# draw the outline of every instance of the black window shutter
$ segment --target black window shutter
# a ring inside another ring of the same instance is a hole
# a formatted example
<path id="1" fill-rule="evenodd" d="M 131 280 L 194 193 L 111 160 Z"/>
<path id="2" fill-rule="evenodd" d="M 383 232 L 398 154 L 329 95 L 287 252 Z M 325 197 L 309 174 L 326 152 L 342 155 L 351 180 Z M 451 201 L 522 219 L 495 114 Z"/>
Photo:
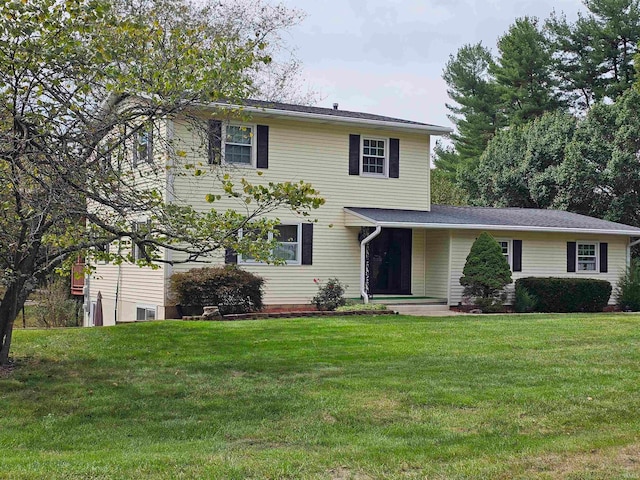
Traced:
<path id="1" fill-rule="evenodd" d="M 399 139 L 391 138 L 389 141 L 389 178 L 399 178 L 399 150 L 400 148 L 399 143 Z"/>
<path id="2" fill-rule="evenodd" d="M 267 169 L 269 160 L 268 156 L 269 144 L 269 127 L 264 125 L 257 125 L 257 168 L 263 169 Z"/>
<path id="3" fill-rule="evenodd" d="M 604 242 L 601 242 L 600 245 L 600 272 L 603 273 L 607 273 L 608 271 L 608 243 Z"/>
<path id="4" fill-rule="evenodd" d="M 221 153 L 222 131 L 222 122 L 218 120 L 208 120 L 208 164 L 221 164 Z"/>
<path id="5" fill-rule="evenodd" d="M 132 158 L 132 162 L 133 168 L 137 168 L 139 161 L 139 145 L 138 134 L 136 131 L 133 136 L 133 143 Z"/>
<path id="6" fill-rule="evenodd" d="M 567 272 L 576 272 L 576 242 L 567 242 Z"/>
<path id="7" fill-rule="evenodd" d="M 238 258 L 237 259 L 237 254 L 233 249 L 227 248 L 225 251 L 225 264 L 237 264 Z"/>
<path id="8" fill-rule="evenodd" d="M 349 175 L 359 175 L 360 169 L 360 135 L 351 134 L 349 137 Z"/>
<path id="9" fill-rule="evenodd" d="M 312 265 L 313 249 L 313 223 L 302 223 L 302 256 L 301 263 L 304 265 Z"/>
<path id="10" fill-rule="evenodd" d="M 513 252 L 513 263 L 512 267 L 514 272 L 522 272 L 522 240 L 513 240 L 512 244 Z"/>

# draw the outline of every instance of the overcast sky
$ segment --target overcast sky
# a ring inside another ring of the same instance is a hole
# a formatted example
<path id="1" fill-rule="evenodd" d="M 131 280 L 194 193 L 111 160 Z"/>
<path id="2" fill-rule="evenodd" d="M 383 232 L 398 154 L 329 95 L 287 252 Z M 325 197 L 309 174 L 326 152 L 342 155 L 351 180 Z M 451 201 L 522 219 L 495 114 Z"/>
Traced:
<path id="1" fill-rule="evenodd" d="M 497 38 L 504 33 L 515 18 L 527 15 L 545 19 L 554 10 L 565 13 L 570 20 L 575 20 L 578 11 L 584 9 L 580 0 L 367 0 L 284 0 L 285 4 L 305 11 L 307 16 L 301 25 L 293 29 L 286 40 L 297 49 L 297 55 L 303 63 L 306 77 L 322 98 L 318 106 L 330 107 L 336 101 L 342 109 L 368 112 L 446 126 L 452 126 L 446 115 L 446 85 L 441 77 L 443 68 L 450 54 L 454 54 L 461 45 L 481 41 L 495 52 Z"/>

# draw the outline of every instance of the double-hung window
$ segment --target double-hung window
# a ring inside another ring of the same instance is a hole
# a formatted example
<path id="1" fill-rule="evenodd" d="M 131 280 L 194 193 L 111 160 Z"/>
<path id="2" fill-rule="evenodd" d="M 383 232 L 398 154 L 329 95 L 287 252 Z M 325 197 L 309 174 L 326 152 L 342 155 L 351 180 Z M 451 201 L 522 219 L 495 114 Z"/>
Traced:
<path id="1" fill-rule="evenodd" d="M 253 126 L 228 124 L 226 127 L 226 132 L 224 138 L 224 163 L 241 166 L 250 166 L 254 165 L 254 150 L 253 141 L 254 137 Z"/>
<path id="2" fill-rule="evenodd" d="M 597 244 L 595 243 L 577 242 L 577 271 L 590 272 L 595 272 L 597 269 Z"/>
<path id="3" fill-rule="evenodd" d="M 502 251 L 502 253 L 510 267 L 512 266 L 511 257 L 511 242 L 510 240 L 498 239 L 497 242 L 500 246 Z"/>
<path id="4" fill-rule="evenodd" d="M 387 176 L 388 172 L 387 155 L 387 141 L 384 139 L 380 139 L 364 137 L 362 139 L 362 148 L 361 171 L 364 175 Z"/>
<path id="5" fill-rule="evenodd" d="M 132 242 L 132 252 L 133 260 L 136 261 L 144 259 L 145 257 L 144 253 L 141 247 L 137 244 Z M 141 222 L 135 222 L 133 227 L 136 232 L 143 232 L 149 228 L 149 221 L 143 221 Z"/>
<path id="6" fill-rule="evenodd" d="M 144 162 L 151 163 L 153 162 L 153 142 L 152 138 L 153 132 L 153 128 L 151 124 L 143 127 L 134 135 L 133 167 L 136 168 Z"/>
<path id="7" fill-rule="evenodd" d="M 268 236 L 268 240 L 276 240 L 277 244 L 271 253 L 274 258 L 282 260 L 287 264 L 297 265 L 301 265 L 301 224 L 284 224 L 275 227 L 275 233 Z M 248 264 L 258 264 L 262 263 L 247 255 L 239 257 L 239 263 Z"/>

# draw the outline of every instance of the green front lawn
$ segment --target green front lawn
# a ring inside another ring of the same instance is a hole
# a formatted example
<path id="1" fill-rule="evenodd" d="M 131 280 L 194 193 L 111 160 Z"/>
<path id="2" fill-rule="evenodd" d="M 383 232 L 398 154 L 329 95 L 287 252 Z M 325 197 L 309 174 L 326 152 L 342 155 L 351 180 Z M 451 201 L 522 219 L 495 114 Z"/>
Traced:
<path id="1" fill-rule="evenodd" d="M 15 332 L 16 370 L 0 382 L 0 478 L 239 478 L 322 478 L 331 479 L 408 478 L 640 478 L 640 315 L 533 315 L 430 318 L 403 317 L 350 317 L 210 323 L 169 321 L 104 328 Z"/>

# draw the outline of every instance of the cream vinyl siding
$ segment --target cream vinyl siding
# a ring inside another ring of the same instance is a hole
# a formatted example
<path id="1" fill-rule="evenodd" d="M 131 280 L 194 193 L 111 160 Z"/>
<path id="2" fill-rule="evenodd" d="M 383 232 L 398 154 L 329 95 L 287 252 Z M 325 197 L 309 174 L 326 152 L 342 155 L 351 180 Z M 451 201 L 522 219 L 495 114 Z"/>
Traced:
<path id="1" fill-rule="evenodd" d="M 449 231 L 445 230 L 425 230 L 426 243 L 425 254 L 425 296 L 441 299 L 446 299 L 448 295 L 449 263 L 449 251 L 450 247 L 449 236 Z"/>
<path id="2" fill-rule="evenodd" d="M 495 238 L 506 239 L 522 239 L 522 272 L 513 272 L 512 277 L 514 281 L 519 278 L 532 276 L 590 278 L 602 279 L 611 282 L 614 291 L 619 278 L 626 268 L 626 250 L 629 237 L 586 234 L 539 233 L 529 232 L 490 232 Z M 566 272 L 567 258 L 567 243 L 575 241 L 608 242 L 608 273 L 590 272 Z M 457 305 L 462 299 L 463 288 L 459 282 L 471 246 L 481 232 L 458 230 L 452 231 L 450 293 L 449 305 Z M 609 304 L 615 303 L 615 297 L 612 293 Z M 508 289 L 509 293 L 513 291 L 513 284 Z"/>
<path id="3" fill-rule="evenodd" d="M 361 228 L 347 226 L 343 207 L 350 206 L 428 210 L 429 206 L 429 135 L 422 133 L 408 133 L 376 129 L 363 129 L 356 127 L 339 127 L 329 124 L 310 123 L 254 118 L 249 123 L 269 126 L 269 168 L 260 170 L 235 167 L 207 167 L 206 143 L 178 120 L 174 121 L 176 148 L 187 152 L 186 162 L 203 164 L 209 173 L 201 178 L 191 175 L 175 176 L 173 192 L 177 199 L 188 201 L 203 211 L 214 207 L 220 211 L 230 208 L 242 210 L 246 207 L 235 200 L 225 199 L 211 204 L 205 203 L 205 194 L 216 193 L 216 173 L 227 172 L 239 181 L 243 175 L 252 183 L 261 183 L 303 180 L 312 184 L 326 201 L 325 205 L 313 212 L 309 218 L 297 217 L 284 209 L 276 215 L 285 224 L 308 222 L 315 219 L 313 245 L 313 265 L 270 266 L 266 265 L 242 265 L 244 269 L 257 273 L 266 279 L 265 304 L 308 303 L 317 290 L 313 278 L 324 280 L 334 277 L 349 285 L 346 296 L 359 298 L 360 250 L 358 235 Z M 349 175 L 349 134 L 400 139 L 400 178 L 379 178 Z M 419 253 L 413 257 L 413 285 L 419 295 L 424 289 L 423 259 Z M 173 271 L 182 271 L 202 265 L 181 264 L 173 267 Z M 223 264 L 223 251 L 211 259 L 213 263 Z M 419 244 L 422 233 L 418 233 L 413 239 Z"/>
<path id="4" fill-rule="evenodd" d="M 170 267 L 161 263 L 157 269 L 124 263 L 119 267 L 111 263 L 96 265 L 96 269 L 90 280 L 90 292 L 91 300 L 95 303 L 98 291 L 102 292 L 103 300 L 104 325 L 114 325 L 115 318 L 116 291 L 118 291 L 118 321 L 132 321 L 136 319 L 136 305 L 140 304 L 149 305 L 157 305 L 158 318 L 164 318 L 164 312 L 166 283 L 165 278 L 169 275 Z M 169 200 L 167 184 L 170 177 L 167 173 L 168 154 L 165 148 L 163 139 L 171 136 L 168 123 L 164 122 L 155 129 L 153 142 L 154 168 L 146 162 L 142 162 L 137 169 L 133 169 L 136 183 L 147 188 L 154 188 L 163 194 L 165 200 Z M 125 255 L 131 251 L 131 243 L 128 238 L 122 240 L 121 251 Z M 114 243 L 110 245 L 111 252 L 117 252 L 118 246 Z M 164 252 L 165 259 L 170 258 L 170 252 Z M 142 221 L 146 218 L 140 218 L 132 220 Z M 120 284 L 118 289 L 118 278 L 120 278 Z"/>

